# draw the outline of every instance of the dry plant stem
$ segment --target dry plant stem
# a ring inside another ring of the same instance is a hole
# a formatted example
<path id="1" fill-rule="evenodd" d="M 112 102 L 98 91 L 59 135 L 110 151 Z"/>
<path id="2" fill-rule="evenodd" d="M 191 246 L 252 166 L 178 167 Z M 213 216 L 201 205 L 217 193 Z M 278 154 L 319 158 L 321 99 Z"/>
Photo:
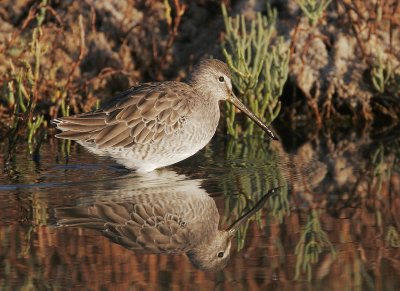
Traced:
<path id="1" fill-rule="evenodd" d="M 390 17 L 389 24 L 390 29 L 389 34 L 389 42 L 390 44 L 389 51 L 392 55 L 393 53 L 393 31 L 394 27 L 393 26 L 394 18 L 396 14 L 396 12 L 399 7 L 399 2 L 398 0 L 393 8 L 393 11 Z"/>
<path id="2" fill-rule="evenodd" d="M 321 115 L 319 111 L 318 106 L 315 100 L 310 96 L 304 92 L 303 93 L 306 97 L 307 102 L 308 106 L 312 109 L 316 118 L 316 122 L 318 130 L 320 128 L 322 124 L 322 120 Z M 312 35 L 308 37 L 308 38 L 301 54 L 301 61 L 304 66 L 305 62 L 304 58 L 307 52 L 311 42 L 313 40 L 316 38 L 321 38 L 324 42 L 328 42 L 329 40 L 326 36 L 318 35 L 320 36 Z M 302 30 L 303 31 L 308 31 L 305 29 L 300 29 L 301 18 L 299 15 L 298 19 L 292 38 L 291 44 L 290 47 L 290 59 L 292 59 L 292 54 L 293 56 L 298 31 Z"/>
<path id="3" fill-rule="evenodd" d="M 187 7 L 184 3 L 181 4 L 179 0 L 173 0 L 174 5 L 176 13 L 173 20 L 171 17 L 172 13 L 171 7 L 169 5 L 168 0 L 165 0 L 165 4 L 168 5 L 166 9 L 167 20 L 168 28 L 168 33 L 169 33 L 166 45 L 164 49 L 163 54 L 161 58 L 161 61 L 157 61 L 158 65 L 158 73 L 157 71 L 158 78 L 161 73 L 164 67 L 170 49 L 175 41 L 181 21 Z M 157 60 L 155 57 L 154 60 Z"/>
<path id="4" fill-rule="evenodd" d="M 91 17 L 91 28 L 92 32 L 96 33 L 96 24 L 95 26 L 96 20 L 96 12 L 94 7 L 92 3 L 90 4 L 88 5 L 90 5 Z"/>
<path id="5" fill-rule="evenodd" d="M 73 77 L 74 73 L 81 62 L 85 53 L 86 48 L 85 43 L 85 32 L 83 24 L 83 19 L 81 13 L 78 18 L 79 30 L 80 34 L 79 53 L 77 60 L 73 63 L 70 72 L 69 72 L 65 86 L 65 90 L 64 93 L 66 94 L 70 91 Z M 56 115 L 51 118 L 55 118 L 58 114 L 60 107 L 62 101 L 63 103 L 64 99 L 65 98 L 59 98 L 56 102 L 56 110 L 54 110 L 54 115 Z M 75 100 L 71 100 L 72 103 L 74 103 Z"/>
<path id="6" fill-rule="evenodd" d="M 293 34 L 291 39 L 290 50 L 289 60 L 292 60 L 292 57 L 294 53 L 296 41 L 297 41 L 297 36 L 299 29 L 301 21 L 301 17 L 299 14 L 298 18 Z"/>
<path id="7" fill-rule="evenodd" d="M 95 76 L 85 81 L 85 83 L 86 85 L 100 79 L 101 80 L 107 78 L 116 74 L 123 74 L 127 76 L 131 75 L 127 72 L 123 70 L 117 70 L 113 68 L 109 67 L 105 67 L 107 68 L 104 68 Z"/>
<path id="8" fill-rule="evenodd" d="M 180 25 L 181 19 L 186 9 L 186 4 L 181 4 L 178 0 L 174 0 L 174 5 L 176 10 L 176 14 L 172 25 L 172 21 L 169 21 L 168 24 L 169 36 L 166 47 L 167 50 L 171 47 L 178 33 L 178 29 Z"/>
<path id="9" fill-rule="evenodd" d="M 322 120 L 321 115 L 319 111 L 318 104 L 315 98 L 303 90 L 301 90 L 306 99 L 308 105 L 312 110 L 315 116 L 316 120 L 317 129 L 320 129 L 322 125 Z M 303 67 L 299 74 L 300 76 L 303 72 Z"/>
<path id="10" fill-rule="evenodd" d="M 319 130 L 321 128 L 322 124 L 322 119 L 321 115 L 326 117 L 325 118 L 329 120 L 330 119 L 332 106 L 331 105 L 331 100 L 326 100 L 324 103 L 322 113 L 319 110 L 317 102 L 316 103 L 317 96 L 311 97 L 313 96 L 306 96 L 307 102 L 314 112 L 314 113 L 316 117 L 316 122 Z M 321 35 L 310 35 L 307 40 L 304 46 L 304 48 L 301 55 L 301 59 L 303 66 L 305 63 L 305 56 L 307 53 L 309 48 L 312 41 L 316 39 L 321 39 L 324 43 L 328 43 L 329 45 L 329 39 L 327 36 Z M 326 115 L 323 113 L 327 113 Z"/>
<path id="11" fill-rule="evenodd" d="M 20 30 L 14 32 L 10 40 L 7 45 L 6 45 L 1 48 L 0 49 L 0 53 L 3 53 L 10 48 L 19 37 L 18 36 L 22 34 L 22 33 L 26 28 L 32 20 L 36 19 L 36 17 L 37 7 L 33 7 L 29 10 L 27 18 L 24 21 L 22 26 Z"/>
<path id="12" fill-rule="evenodd" d="M 324 120 L 331 120 L 332 117 L 340 115 L 332 104 L 332 97 L 328 98 L 327 99 L 323 104 L 322 107 L 321 114 Z"/>
<path id="13" fill-rule="evenodd" d="M 304 58 L 307 53 L 309 48 L 312 41 L 316 39 L 321 39 L 324 43 L 329 44 L 329 39 L 327 36 L 323 35 L 309 35 L 303 49 L 301 56 L 301 60 L 303 65 L 305 64 L 305 60 Z"/>
<path id="14" fill-rule="evenodd" d="M 389 7 L 386 9 L 387 1 L 378 1 L 372 9 L 365 1 L 363 7 L 360 7 L 360 3 L 353 1 L 349 3 L 341 1 L 341 3 L 345 10 L 349 20 L 351 24 L 351 28 L 355 36 L 360 49 L 364 60 L 368 62 L 368 64 L 372 65 L 370 57 L 372 57 L 367 51 L 364 45 L 363 41 L 360 37 L 360 33 L 367 29 L 367 41 L 369 41 L 372 34 L 376 34 L 379 22 L 383 19 L 389 20 L 389 53 L 393 55 L 393 32 L 396 12 L 399 6 L 398 0 L 393 7 L 393 10 L 389 13 Z M 362 10 L 367 10 L 371 18 L 367 18 L 359 11 L 364 11 Z M 352 16 L 352 12 L 356 15 L 356 19 Z M 388 12 L 388 13 L 384 13 L 384 11 Z"/>
<path id="15" fill-rule="evenodd" d="M 368 58 L 368 56 L 365 49 L 363 44 L 360 38 L 354 22 L 350 13 L 350 9 L 346 9 L 345 7 L 346 13 L 351 23 L 351 27 L 355 36 L 360 49 L 363 57 L 366 61 Z"/>
<path id="16" fill-rule="evenodd" d="M 57 21 L 61 27 L 65 27 L 64 26 L 63 22 L 60 16 L 53 8 L 49 6 L 45 6 L 44 8 L 51 14 L 52 14 Z"/>
<path id="17" fill-rule="evenodd" d="M 82 60 L 85 52 L 85 31 L 84 29 L 82 16 L 80 13 L 78 20 L 79 25 L 80 37 L 79 53 L 78 58 L 73 64 L 70 72 L 67 78 L 67 81 L 65 87 L 68 90 L 70 86 L 73 76 L 74 73 L 76 69 Z"/>

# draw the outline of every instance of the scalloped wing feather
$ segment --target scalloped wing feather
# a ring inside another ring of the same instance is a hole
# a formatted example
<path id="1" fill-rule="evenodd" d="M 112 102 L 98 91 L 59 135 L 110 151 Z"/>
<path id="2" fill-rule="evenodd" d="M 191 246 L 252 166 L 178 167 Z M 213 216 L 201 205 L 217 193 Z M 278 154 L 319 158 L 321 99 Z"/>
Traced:
<path id="1" fill-rule="evenodd" d="M 137 250 L 145 250 L 158 253 L 178 253 L 185 252 L 190 248 L 189 230 L 186 222 L 182 220 L 179 216 L 167 212 L 163 209 L 159 207 L 153 207 L 147 204 L 119 203 L 107 202 L 109 203 L 98 203 L 93 206 L 87 207 L 83 206 L 63 208 L 56 209 L 56 216 L 60 225 L 76 227 L 81 227 L 99 230 L 112 241 L 122 245 L 127 248 Z"/>
<path id="2" fill-rule="evenodd" d="M 171 134 L 181 129 L 184 125 L 187 119 L 193 113 L 193 103 L 190 97 L 194 93 L 192 87 L 184 83 L 176 82 L 166 82 L 162 83 L 149 83 L 134 87 L 118 95 L 114 101 L 103 108 L 93 112 L 81 114 L 73 116 L 60 118 L 55 120 L 58 129 L 63 131 L 55 136 L 61 138 L 66 138 L 88 142 L 93 141 L 100 149 L 104 149 L 112 147 L 127 147 L 136 144 L 144 144 L 157 142 L 167 135 Z"/>

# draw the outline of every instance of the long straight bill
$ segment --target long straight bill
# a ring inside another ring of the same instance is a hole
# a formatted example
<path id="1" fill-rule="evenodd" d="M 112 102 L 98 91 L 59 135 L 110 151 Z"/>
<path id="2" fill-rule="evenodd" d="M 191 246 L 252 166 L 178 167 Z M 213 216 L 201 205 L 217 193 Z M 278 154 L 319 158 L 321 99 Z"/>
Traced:
<path id="1" fill-rule="evenodd" d="M 278 191 L 280 187 L 278 187 L 269 190 L 256 204 L 255 206 L 243 215 L 238 219 L 230 226 L 227 229 L 228 232 L 230 237 L 234 236 L 234 234 L 238 231 L 240 227 L 246 223 L 256 212 L 262 208 L 268 199 L 269 198 Z"/>
<path id="2" fill-rule="evenodd" d="M 244 113 L 259 126 L 266 132 L 271 139 L 275 140 L 279 140 L 275 134 L 255 115 L 232 93 L 231 95 L 231 99 L 229 99 L 227 100 L 233 104 Z"/>

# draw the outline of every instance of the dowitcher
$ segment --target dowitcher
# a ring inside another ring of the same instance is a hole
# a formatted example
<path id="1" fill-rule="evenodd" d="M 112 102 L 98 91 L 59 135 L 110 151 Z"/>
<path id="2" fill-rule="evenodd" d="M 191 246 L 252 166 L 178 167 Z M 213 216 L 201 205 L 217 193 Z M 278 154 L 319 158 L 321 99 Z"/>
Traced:
<path id="1" fill-rule="evenodd" d="M 216 130 L 220 116 L 219 101 L 228 101 L 232 103 L 249 117 L 268 134 L 270 138 L 277 139 L 273 132 L 240 101 L 234 94 L 232 89 L 231 74 L 226 64 L 221 61 L 213 59 L 208 59 L 200 62 L 190 75 L 187 83 L 172 81 L 140 84 L 125 91 L 116 96 L 112 101 L 96 111 L 55 119 L 54 122 L 61 131 L 56 137 L 75 140 L 94 153 L 113 157 L 118 162 L 131 169 L 135 169 L 139 172 L 149 172 L 155 169 L 173 164 L 191 156 L 204 147 L 212 138 Z"/>
<path id="2" fill-rule="evenodd" d="M 272 189 L 259 200 L 253 208 L 248 211 L 227 228 L 222 230 L 218 229 L 220 218 L 215 202 L 201 187 L 188 187 L 185 182 L 182 186 L 167 192 L 156 192 L 151 187 L 137 193 L 131 193 L 130 197 L 119 202 L 113 201 L 99 201 L 92 205 L 57 208 L 56 212 L 57 222 L 60 226 L 88 228 L 97 230 L 114 242 L 136 252 L 175 254 L 185 253 L 195 267 L 205 271 L 213 272 L 223 269 L 226 265 L 230 257 L 231 241 L 240 227 L 253 216 L 278 189 Z"/>

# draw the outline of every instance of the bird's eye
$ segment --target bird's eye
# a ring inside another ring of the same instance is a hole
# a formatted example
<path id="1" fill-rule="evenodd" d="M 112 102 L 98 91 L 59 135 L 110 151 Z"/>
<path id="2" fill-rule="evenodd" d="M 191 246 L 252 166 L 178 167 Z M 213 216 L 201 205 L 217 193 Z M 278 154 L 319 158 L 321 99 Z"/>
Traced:
<path id="1" fill-rule="evenodd" d="M 224 82 L 224 78 L 225 77 L 221 76 L 218 78 L 219 82 L 223 83 Z"/>
<path id="2" fill-rule="evenodd" d="M 222 258 L 224 256 L 224 252 L 219 252 L 218 255 L 218 257 Z"/>

